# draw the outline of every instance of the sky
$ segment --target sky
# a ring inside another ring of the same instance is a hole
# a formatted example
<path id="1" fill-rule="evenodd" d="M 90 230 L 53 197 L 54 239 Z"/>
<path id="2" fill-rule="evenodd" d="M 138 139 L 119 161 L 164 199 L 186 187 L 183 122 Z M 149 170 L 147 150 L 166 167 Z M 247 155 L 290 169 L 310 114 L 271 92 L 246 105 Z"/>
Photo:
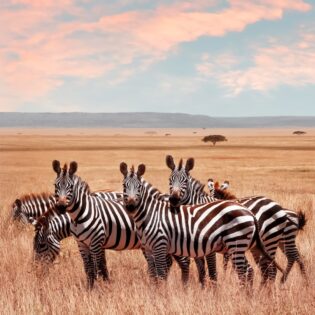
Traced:
<path id="1" fill-rule="evenodd" d="M 194 0 L 190 1 L 170 0 L 153 1 L 146 0 L 7 0 L 0 3 L 0 111 L 21 112 L 178 112 L 216 116 L 238 116 L 315 115 L 315 0 Z"/>

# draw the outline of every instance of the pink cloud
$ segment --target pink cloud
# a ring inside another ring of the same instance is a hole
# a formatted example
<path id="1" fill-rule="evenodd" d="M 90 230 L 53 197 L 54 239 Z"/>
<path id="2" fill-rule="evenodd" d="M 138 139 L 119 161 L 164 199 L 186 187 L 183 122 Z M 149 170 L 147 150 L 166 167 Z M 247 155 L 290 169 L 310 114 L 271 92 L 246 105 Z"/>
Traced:
<path id="1" fill-rule="evenodd" d="M 44 95 L 63 84 L 64 78 L 69 76 L 84 80 L 109 75 L 113 69 L 121 73 L 115 78 L 111 78 L 111 82 L 118 84 L 138 71 L 143 71 L 151 64 L 165 58 L 177 49 L 179 44 L 195 40 L 202 36 L 221 36 L 232 31 L 241 31 L 247 26 L 258 21 L 280 19 L 286 10 L 294 10 L 304 12 L 310 10 L 310 5 L 301 0 L 255 0 L 229 0 L 229 6 L 223 9 L 216 9 L 216 1 L 197 0 L 193 1 L 176 1 L 170 4 L 164 4 L 150 10 L 129 11 L 117 14 L 106 14 L 106 4 L 102 5 L 102 11 L 99 6 L 87 11 L 74 0 L 12 0 L 5 6 L 0 8 L 0 24 L 6 26 L 0 34 L 0 65 L 1 69 L 0 78 L 7 95 L 19 95 L 22 99 L 30 100 Z M 60 15 L 65 13 L 71 14 L 72 19 L 68 21 L 60 21 Z M 133 1 L 125 0 L 126 4 Z"/>
<path id="2" fill-rule="evenodd" d="M 312 70 L 315 69 L 315 38 L 310 34 L 303 34 L 299 39 L 292 43 L 284 45 L 274 41 L 271 46 L 257 49 L 256 53 L 253 60 L 254 65 L 244 69 L 240 69 L 237 64 L 224 64 L 221 56 L 214 57 L 206 59 L 203 55 L 202 61 L 197 67 L 198 73 L 204 77 L 209 78 L 213 78 L 217 80 L 230 91 L 231 95 L 237 95 L 246 90 L 268 91 L 282 85 L 301 86 L 309 84 L 315 84 L 315 72 Z"/>
<path id="3" fill-rule="evenodd" d="M 132 36 L 133 40 L 140 43 L 145 47 L 149 47 L 163 51 L 168 51 L 180 43 L 195 40 L 202 36 L 222 36 L 228 32 L 235 31 L 241 31 L 247 26 L 261 20 L 272 20 L 281 18 L 285 10 L 295 10 L 304 12 L 310 10 L 311 6 L 303 1 L 299 0 L 293 1 L 260 1 L 238 0 L 230 0 L 230 7 L 214 13 L 205 11 L 187 11 L 188 5 L 183 5 L 163 6 L 154 11 L 146 12 L 129 12 L 113 16 L 106 16 L 100 19 L 100 21 L 92 26 L 97 29 L 104 30 L 117 33 L 126 32 Z"/>

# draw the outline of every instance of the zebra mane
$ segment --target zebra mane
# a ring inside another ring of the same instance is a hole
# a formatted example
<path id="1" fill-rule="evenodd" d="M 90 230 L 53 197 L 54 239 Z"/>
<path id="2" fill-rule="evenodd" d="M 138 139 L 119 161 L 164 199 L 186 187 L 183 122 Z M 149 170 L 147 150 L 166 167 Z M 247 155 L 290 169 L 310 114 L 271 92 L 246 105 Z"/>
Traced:
<path id="1" fill-rule="evenodd" d="M 30 201 L 34 201 L 33 200 L 38 198 L 49 199 L 49 198 L 54 196 L 53 195 L 52 193 L 45 192 L 41 192 L 43 193 L 31 193 L 25 194 L 18 198 L 22 203 Z"/>
<path id="2" fill-rule="evenodd" d="M 190 177 L 190 180 L 195 190 L 199 192 L 205 193 L 204 190 L 205 184 L 203 184 L 198 180 L 192 177 Z"/>
<path id="3" fill-rule="evenodd" d="M 237 199 L 237 197 L 227 190 L 223 190 L 217 187 L 215 187 L 214 196 L 216 199 L 227 200 L 232 200 Z"/>
<path id="4" fill-rule="evenodd" d="M 153 186 L 153 185 L 142 178 L 141 177 L 141 181 L 149 192 L 149 195 L 154 197 L 155 198 L 159 196 L 160 195 L 164 195 L 159 189 Z"/>
<path id="5" fill-rule="evenodd" d="M 83 188 L 86 192 L 87 194 L 91 194 L 91 191 L 89 186 L 87 182 L 82 180 L 80 176 L 74 175 L 74 181 L 75 185 L 77 185 L 80 187 L 78 188 Z"/>

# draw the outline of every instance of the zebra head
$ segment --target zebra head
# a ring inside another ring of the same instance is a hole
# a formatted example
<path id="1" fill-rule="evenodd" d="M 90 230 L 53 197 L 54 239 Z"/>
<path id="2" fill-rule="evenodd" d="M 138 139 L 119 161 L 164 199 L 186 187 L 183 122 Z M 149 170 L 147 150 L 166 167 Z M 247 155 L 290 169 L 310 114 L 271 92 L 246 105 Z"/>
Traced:
<path id="1" fill-rule="evenodd" d="M 181 159 L 179 163 L 178 167 L 176 167 L 172 156 L 168 155 L 166 157 L 166 164 L 172 170 L 169 180 L 170 195 L 169 199 L 170 203 L 173 207 L 177 207 L 182 204 L 185 204 L 190 197 L 189 186 L 190 176 L 189 172 L 193 169 L 194 165 L 194 158 L 189 158 L 186 162 L 185 168 L 183 165 L 183 160 Z"/>
<path id="2" fill-rule="evenodd" d="M 214 188 L 214 196 L 216 199 L 227 200 L 232 200 L 236 199 L 236 196 L 230 192 L 229 191 L 229 181 L 225 180 L 221 185 L 217 182 L 215 183 Z"/>
<path id="3" fill-rule="evenodd" d="M 33 242 L 34 257 L 35 261 L 46 262 L 52 263 L 60 252 L 60 243 L 53 234 L 51 230 L 48 217 L 42 216 L 36 220 L 31 217 L 30 222 L 34 225 L 35 229 L 35 233 L 34 237 Z"/>
<path id="4" fill-rule="evenodd" d="M 16 199 L 12 206 L 12 217 L 13 221 L 18 221 L 24 224 L 28 224 L 29 222 L 29 220 L 27 216 L 24 212 L 24 207 L 23 203 L 20 199 Z"/>
<path id="5" fill-rule="evenodd" d="M 77 170 L 78 165 L 76 161 L 70 162 L 69 170 L 66 163 L 61 170 L 60 161 L 54 160 L 52 164 L 53 168 L 57 175 L 55 182 L 55 190 L 56 206 L 62 215 L 65 213 L 67 207 L 73 202 L 74 198 L 74 193 L 75 177 L 74 175 Z"/>
<path id="6" fill-rule="evenodd" d="M 145 164 L 140 164 L 136 173 L 133 165 L 128 173 L 128 168 L 126 163 L 122 162 L 120 165 L 120 170 L 124 177 L 123 182 L 123 200 L 126 208 L 129 213 L 133 213 L 139 205 L 141 201 L 141 195 L 143 183 L 141 178 L 145 172 Z"/>
<path id="7" fill-rule="evenodd" d="M 209 195 L 212 197 L 214 197 L 215 191 L 215 186 L 214 182 L 212 178 L 210 178 L 209 180 L 208 178 L 207 184 L 209 191 Z"/>

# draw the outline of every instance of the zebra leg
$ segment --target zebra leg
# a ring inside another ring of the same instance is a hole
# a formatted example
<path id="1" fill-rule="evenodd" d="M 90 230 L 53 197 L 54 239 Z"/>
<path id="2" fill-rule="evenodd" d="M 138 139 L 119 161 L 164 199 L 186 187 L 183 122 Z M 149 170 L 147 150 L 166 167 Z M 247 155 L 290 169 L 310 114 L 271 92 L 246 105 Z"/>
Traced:
<path id="1" fill-rule="evenodd" d="M 153 250 L 153 255 L 155 263 L 157 275 L 159 279 L 166 280 L 167 276 L 167 245 L 162 243 L 163 244 L 158 244 Z"/>
<path id="2" fill-rule="evenodd" d="M 106 279 L 106 275 L 108 279 L 108 272 L 106 266 L 105 268 L 106 263 L 105 256 L 105 252 L 102 248 L 99 243 L 92 245 L 91 254 L 93 265 L 93 269 L 91 272 L 93 279 L 96 280 L 97 278 L 97 274 L 99 267 L 100 269 L 101 274 L 102 272 L 103 278 L 104 280 L 108 280 Z M 106 271 L 105 269 L 106 267 Z"/>
<path id="3" fill-rule="evenodd" d="M 206 256 L 206 259 L 208 267 L 208 271 L 210 279 L 213 284 L 216 284 L 217 280 L 216 260 L 216 253 L 214 252 Z"/>
<path id="4" fill-rule="evenodd" d="M 248 262 L 245 256 L 246 264 L 246 281 L 249 285 L 251 289 L 253 287 L 254 271 L 252 267 Z"/>
<path id="5" fill-rule="evenodd" d="M 223 268 L 226 273 L 228 265 L 228 264 L 230 257 L 231 256 L 227 253 L 224 253 L 223 260 Z"/>
<path id="6" fill-rule="evenodd" d="M 174 258 L 178 264 L 181 270 L 182 274 L 182 281 L 185 286 L 188 282 L 189 278 L 189 272 L 190 260 L 188 257 L 184 257 L 173 255 Z"/>
<path id="7" fill-rule="evenodd" d="M 104 250 L 101 255 L 101 258 L 99 262 L 98 269 L 98 275 L 102 276 L 103 280 L 105 281 L 109 281 L 109 273 L 107 267 L 105 252 L 105 250 Z"/>
<path id="8" fill-rule="evenodd" d="M 262 278 L 261 283 L 261 285 L 264 285 L 268 279 L 268 271 L 267 273 L 268 264 L 266 264 L 266 260 L 264 264 L 263 262 L 260 250 L 255 247 L 250 250 L 252 254 L 256 264 L 258 265 L 261 273 Z"/>
<path id="9" fill-rule="evenodd" d="M 238 276 L 241 284 L 243 286 L 245 286 L 247 279 L 247 270 L 249 265 L 245 256 L 245 255 L 244 251 L 237 251 L 237 248 L 234 249 L 236 250 L 232 253 L 231 258 L 232 256 L 232 263 L 233 267 L 237 273 Z"/>
<path id="10" fill-rule="evenodd" d="M 262 257 L 260 262 L 262 267 L 262 269 L 264 272 L 263 280 L 264 280 L 262 284 L 264 284 L 267 282 L 265 281 L 270 281 L 274 282 L 276 277 L 277 271 L 277 269 L 273 261 L 271 263 L 270 260 L 265 257 Z M 277 245 L 273 245 L 273 248 L 270 249 L 266 248 L 266 250 L 269 254 L 272 259 L 274 259 L 276 254 Z"/>
<path id="11" fill-rule="evenodd" d="M 80 253 L 83 261 L 85 273 L 86 273 L 87 279 L 88 289 L 92 289 L 94 284 L 95 277 L 94 272 L 94 263 L 89 249 L 85 244 L 81 243 L 78 244 Z"/>
<path id="12" fill-rule="evenodd" d="M 283 251 L 287 258 L 288 262 L 286 269 L 281 279 L 281 283 L 284 283 L 287 279 L 288 275 L 290 272 L 295 261 L 298 263 L 302 274 L 305 279 L 307 279 L 306 274 L 305 267 L 298 250 L 296 246 L 295 240 L 288 242 L 288 244 L 284 243 L 285 244 L 280 244 L 280 249 Z"/>
<path id="13" fill-rule="evenodd" d="M 152 254 L 145 251 L 145 249 L 141 248 L 143 254 L 146 260 L 148 265 L 148 269 L 147 271 L 151 280 L 155 281 L 157 277 L 157 275 L 155 263 L 154 258 Z M 168 262 L 169 264 L 169 261 Z"/>
<path id="14" fill-rule="evenodd" d="M 201 285 L 202 288 L 204 288 L 205 284 L 206 271 L 205 270 L 205 261 L 204 257 L 197 257 L 195 258 L 194 258 L 197 268 L 199 277 L 199 281 Z"/>

